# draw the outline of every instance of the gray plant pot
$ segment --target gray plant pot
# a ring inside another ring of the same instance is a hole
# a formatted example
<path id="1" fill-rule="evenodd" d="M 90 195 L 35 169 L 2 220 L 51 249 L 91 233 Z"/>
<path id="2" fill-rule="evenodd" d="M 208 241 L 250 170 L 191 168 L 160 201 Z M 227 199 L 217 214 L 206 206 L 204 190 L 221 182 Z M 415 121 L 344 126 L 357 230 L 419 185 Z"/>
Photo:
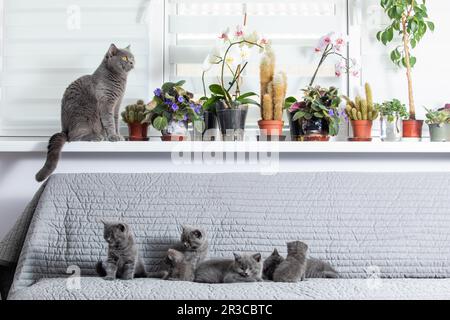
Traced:
<path id="1" fill-rule="evenodd" d="M 430 140 L 433 142 L 449 142 L 450 140 L 450 124 L 436 125 L 438 124 L 431 124 L 433 125 L 429 125 L 430 133 Z"/>

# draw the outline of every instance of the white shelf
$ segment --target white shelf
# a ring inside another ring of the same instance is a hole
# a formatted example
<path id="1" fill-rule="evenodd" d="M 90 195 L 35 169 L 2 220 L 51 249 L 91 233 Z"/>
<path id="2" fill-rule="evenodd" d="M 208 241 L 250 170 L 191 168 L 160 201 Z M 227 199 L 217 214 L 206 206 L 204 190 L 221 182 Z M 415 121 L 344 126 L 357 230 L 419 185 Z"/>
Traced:
<path id="1" fill-rule="evenodd" d="M 291 153 L 385 153 L 440 154 L 450 154 L 450 143 L 412 142 L 383 142 L 379 141 L 369 142 L 340 142 L 336 141 L 330 142 L 259 142 L 255 141 L 239 142 L 173 142 L 151 141 L 149 142 L 76 142 L 68 143 L 64 146 L 63 153 L 70 153 L 160 153 L 183 152 L 268 152 Z M 0 140 L 0 152 L 6 153 L 23 152 L 46 152 L 48 142 L 43 140 L 31 139 L 13 140 L 4 138 Z"/>

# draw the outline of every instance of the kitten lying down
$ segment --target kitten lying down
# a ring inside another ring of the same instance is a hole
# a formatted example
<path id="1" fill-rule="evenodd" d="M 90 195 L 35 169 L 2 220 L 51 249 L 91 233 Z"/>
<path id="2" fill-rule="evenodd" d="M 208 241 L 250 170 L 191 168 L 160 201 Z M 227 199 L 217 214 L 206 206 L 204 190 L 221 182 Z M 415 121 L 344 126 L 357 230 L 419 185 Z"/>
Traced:
<path id="1" fill-rule="evenodd" d="M 262 275 L 262 267 L 261 254 L 258 253 L 254 254 L 240 254 L 234 253 L 234 259 L 215 259 L 203 262 L 198 267 L 195 273 L 195 282 L 204 283 L 227 283 L 250 282 L 255 282 L 262 281 L 261 277 Z"/>

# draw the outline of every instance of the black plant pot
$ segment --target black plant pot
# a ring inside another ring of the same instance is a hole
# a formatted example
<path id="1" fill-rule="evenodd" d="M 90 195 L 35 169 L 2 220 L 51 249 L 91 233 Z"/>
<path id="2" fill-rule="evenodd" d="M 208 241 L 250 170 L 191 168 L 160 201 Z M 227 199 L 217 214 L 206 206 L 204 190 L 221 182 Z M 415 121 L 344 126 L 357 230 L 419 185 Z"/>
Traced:
<path id="1" fill-rule="evenodd" d="M 301 119 L 293 122 L 294 113 L 289 113 L 289 118 L 291 137 L 291 141 L 325 141 L 329 140 L 329 125 L 326 120 L 313 117 L 311 120 Z"/>
<path id="2" fill-rule="evenodd" d="M 216 104 L 216 109 L 220 130 L 222 134 L 224 141 L 242 141 L 244 138 L 244 133 L 248 109 L 248 105 L 240 105 L 233 108 L 225 108 L 224 102 L 220 102 Z"/>
<path id="3" fill-rule="evenodd" d="M 295 112 L 292 113 L 288 112 L 289 124 L 290 127 L 291 141 L 297 141 L 304 135 L 302 129 L 302 127 L 299 120 L 294 121 L 293 118 L 295 114 Z"/>
<path id="4" fill-rule="evenodd" d="M 216 114 L 213 112 L 209 111 L 205 111 L 203 115 L 204 124 L 205 124 L 203 135 L 203 140 L 208 141 L 215 141 L 218 127 L 218 123 Z"/>

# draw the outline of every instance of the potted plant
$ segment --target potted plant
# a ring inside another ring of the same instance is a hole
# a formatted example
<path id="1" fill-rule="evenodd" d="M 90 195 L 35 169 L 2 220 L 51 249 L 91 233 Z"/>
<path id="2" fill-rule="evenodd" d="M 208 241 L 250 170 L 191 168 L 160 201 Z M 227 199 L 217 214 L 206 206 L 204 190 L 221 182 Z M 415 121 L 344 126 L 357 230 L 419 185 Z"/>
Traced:
<path id="1" fill-rule="evenodd" d="M 344 37 L 332 32 L 322 37 L 315 49 L 315 52 L 321 54 L 320 60 L 311 79 L 307 88 L 303 90 L 306 95 L 302 102 L 293 97 L 286 98 L 285 106 L 288 110 L 288 116 L 290 124 L 291 140 L 298 140 L 303 141 L 314 140 L 312 141 L 322 140 L 329 141 L 329 135 L 333 136 L 338 134 L 339 117 L 338 106 L 334 104 L 340 102 L 337 88 L 332 87 L 328 89 L 313 86 L 321 68 L 327 59 L 331 56 L 337 57 L 338 61 L 335 65 L 335 74 L 338 78 L 344 73 L 349 73 L 355 76 L 359 76 L 359 68 L 356 60 L 344 57 L 344 52 L 347 47 L 347 43 Z M 327 115 L 323 114 L 326 112 L 330 113 Z M 306 112 L 305 116 L 302 111 Z M 321 118 L 317 115 L 324 116 Z M 327 126 L 331 124 L 331 127 Z"/>
<path id="2" fill-rule="evenodd" d="M 348 139 L 351 141 L 372 141 L 372 131 L 373 121 L 378 118 L 379 113 L 374 104 L 373 100 L 372 91 L 370 86 L 367 82 L 365 85 L 366 98 L 365 99 L 359 96 L 356 97 L 354 102 L 347 97 L 344 97 L 347 102 L 345 110 L 347 116 L 351 121 L 353 132 L 353 138 Z"/>
<path id="3" fill-rule="evenodd" d="M 136 104 L 126 106 L 125 110 L 121 113 L 122 119 L 128 125 L 129 133 L 129 141 L 148 141 L 148 129 L 149 123 L 143 122 L 145 118 L 145 110 L 146 112 L 145 104 L 143 100 L 138 100 Z"/>
<path id="4" fill-rule="evenodd" d="M 201 131 L 204 125 L 200 117 L 201 109 L 201 105 L 197 103 L 193 100 L 193 94 L 187 91 L 181 87 L 185 84 L 185 80 L 174 83 L 170 82 L 163 84 L 161 88 L 157 88 L 154 92 L 154 97 L 150 103 L 146 106 L 146 116 L 143 122 L 151 122 L 154 128 L 161 131 L 163 141 L 180 141 L 187 140 L 188 134 L 188 123 L 192 122 Z"/>
<path id="5" fill-rule="evenodd" d="M 380 4 L 390 19 L 390 23 L 386 29 L 377 33 L 377 40 L 386 45 L 394 40 L 394 34 L 400 35 L 401 40 L 401 44 L 394 49 L 390 54 L 390 58 L 395 65 L 405 67 L 408 85 L 409 113 L 409 120 L 403 120 L 403 138 L 420 140 L 422 137 L 423 120 L 416 120 L 416 112 L 413 92 L 412 75 L 412 68 L 416 65 L 417 58 L 411 55 L 412 51 L 422 39 L 428 29 L 434 31 L 435 27 L 433 22 L 429 21 L 425 0 L 382 0 Z"/>
<path id="6" fill-rule="evenodd" d="M 430 110 L 425 108 L 426 112 L 427 110 L 426 117 L 427 118 L 426 122 L 429 126 L 430 132 L 430 140 L 433 142 L 445 142 L 450 141 L 450 108 L 444 108 L 436 110 Z"/>
<path id="7" fill-rule="evenodd" d="M 380 114 L 381 140 L 384 141 L 393 142 L 400 141 L 402 137 L 401 122 L 402 119 L 407 119 L 409 115 L 405 105 L 401 103 L 398 99 L 394 99 L 390 101 L 386 101 L 381 104 L 377 106 Z"/>
<path id="8" fill-rule="evenodd" d="M 247 33 L 244 27 L 238 26 L 234 34 L 230 37 L 230 28 L 223 32 L 220 37 L 222 46 L 214 48 L 213 52 L 206 58 L 204 70 L 208 70 L 214 65 L 220 65 L 220 79 L 218 84 L 212 84 L 208 87 L 212 95 L 203 105 L 205 109 L 214 106 L 217 114 L 220 129 L 223 136 L 224 140 L 243 140 L 248 108 L 250 104 L 258 105 L 260 104 L 251 98 L 258 95 L 252 92 L 242 93 L 240 89 L 242 84 L 242 75 L 248 64 L 249 55 L 252 48 L 259 48 L 263 53 L 268 42 L 266 39 L 261 39 L 256 32 Z M 230 72 L 232 79 L 226 84 L 225 75 L 226 71 Z"/>
<path id="9" fill-rule="evenodd" d="M 276 136 L 280 137 L 284 126 L 283 115 L 284 102 L 286 97 L 287 87 L 287 78 L 284 72 L 275 73 L 275 56 L 273 50 L 267 50 L 260 64 L 261 112 L 261 119 L 258 123 L 262 136 L 269 137 Z"/>
<path id="10" fill-rule="evenodd" d="M 339 110 L 341 99 L 337 88 L 331 87 L 327 89 L 317 86 L 304 89 L 304 97 L 302 101 L 298 101 L 293 97 L 286 99 L 285 107 L 288 108 L 289 112 L 292 116 L 291 121 L 291 139 L 295 141 L 329 141 L 330 136 L 336 136 L 339 132 L 340 115 Z M 299 126 L 294 126 L 297 122 Z M 293 135 L 293 130 L 296 130 Z"/>

